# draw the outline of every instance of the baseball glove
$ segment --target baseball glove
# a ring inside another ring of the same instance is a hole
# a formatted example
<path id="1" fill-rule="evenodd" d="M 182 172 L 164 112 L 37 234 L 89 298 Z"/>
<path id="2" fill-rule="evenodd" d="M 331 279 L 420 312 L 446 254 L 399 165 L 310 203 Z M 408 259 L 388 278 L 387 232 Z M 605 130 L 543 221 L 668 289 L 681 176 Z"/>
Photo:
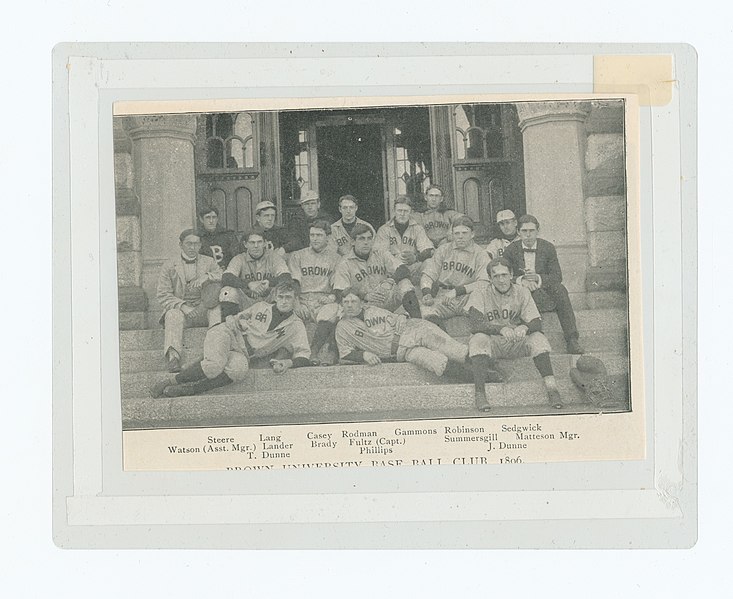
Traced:
<path id="1" fill-rule="evenodd" d="M 628 401 L 628 391 L 623 377 L 608 375 L 605 364 L 599 359 L 592 356 L 584 355 L 576 361 L 576 367 L 570 369 L 570 379 L 584 392 L 587 403 L 599 408 L 622 408 Z"/>

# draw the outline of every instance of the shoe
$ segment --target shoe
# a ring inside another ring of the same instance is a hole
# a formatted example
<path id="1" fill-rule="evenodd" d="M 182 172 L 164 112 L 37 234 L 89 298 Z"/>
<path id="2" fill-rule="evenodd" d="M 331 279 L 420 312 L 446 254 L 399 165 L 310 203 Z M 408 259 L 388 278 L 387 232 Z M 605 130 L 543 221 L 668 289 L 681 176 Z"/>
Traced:
<path id="1" fill-rule="evenodd" d="M 174 384 L 166 387 L 163 391 L 163 396 L 170 398 L 186 396 L 190 396 L 194 395 L 193 385 L 189 384 Z"/>
<path id="2" fill-rule="evenodd" d="M 485 390 L 481 389 L 476 389 L 475 394 L 475 402 L 477 410 L 481 412 L 490 412 L 491 408 L 487 398 Z"/>
<path id="3" fill-rule="evenodd" d="M 556 389 L 548 389 L 547 391 L 549 402 L 552 407 L 556 409 L 563 409 L 564 405 L 558 390 Z"/>
<path id="4" fill-rule="evenodd" d="M 176 373 L 181 372 L 182 368 L 181 367 L 181 362 L 180 357 L 176 356 L 170 356 L 167 361 L 167 368 L 168 372 L 172 373 Z"/>
<path id="5" fill-rule="evenodd" d="M 566 342 L 567 352 L 570 354 L 580 355 L 584 353 L 583 349 L 580 345 L 577 338 L 572 338 Z"/>
<path id="6" fill-rule="evenodd" d="M 152 398 L 159 398 L 163 396 L 166 388 L 176 383 L 170 379 L 173 377 L 167 378 L 160 380 L 151 386 L 150 390 L 150 394 Z"/>
<path id="7" fill-rule="evenodd" d="M 330 342 L 327 342 L 321 349 L 318 353 L 317 360 L 317 365 L 322 366 L 332 366 L 338 363 L 339 357 L 338 353 Z"/>

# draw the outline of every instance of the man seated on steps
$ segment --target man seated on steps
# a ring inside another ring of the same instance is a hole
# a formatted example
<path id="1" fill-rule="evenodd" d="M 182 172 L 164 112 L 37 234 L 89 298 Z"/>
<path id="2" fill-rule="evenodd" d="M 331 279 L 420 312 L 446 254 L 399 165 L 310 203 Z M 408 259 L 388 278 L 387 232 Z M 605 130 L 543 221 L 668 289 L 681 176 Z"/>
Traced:
<path id="1" fill-rule="evenodd" d="M 556 311 L 566 341 L 567 351 L 571 354 L 580 354 L 585 353 L 578 341 L 578 333 L 575 316 L 566 287 L 562 283 L 562 273 L 555 247 L 551 242 L 538 238 L 539 222 L 534 216 L 526 214 L 519 218 L 519 234 L 522 239 L 513 242 L 505 249 L 503 257 L 509 261 L 516 276 L 516 282 L 529 289 L 540 312 Z"/>
<path id="2" fill-rule="evenodd" d="M 394 217 L 378 229 L 374 239 L 374 247 L 389 252 L 409 269 L 412 281 L 415 285 L 419 284 L 424 261 L 431 257 L 434 252 L 434 247 L 432 242 L 428 237 L 423 227 L 412 216 L 412 208 L 409 197 L 400 196 L 395 200 Z"/>
<path id="3" fill-rule="evenodd" d="M 410 316 L 416 318 L 420 317 L 419 303 L 413 286 L 410 280 L 410 271 L 399 259 L 383 249 L 374 248 L 374 231 L 367 225 L 357 224 L 352 231 L 354 246 L 350 252 L 340 260 L 336 268 L 333 287 L 337 300 L 340 301 L 344 290 L 349 289 L 370 305 L 393 311 L 399 309 L 401 305 Z"/>
<path id="4" fill-rule="evenodd" d="M 433 257 L 426 261 L 421 278 L 422 300 L 421 311 L 422 317 L 442 326 L 442 321 L 453 316 L 463 316 L 466 303 L 470 294 L 477 286 L 489 284 L 486 267 L 490 261 L 487 252 L 474 243 L 474 223 L 469 217 L 461 216 L 453 221 L 451 228 L 452 241 L 445 242 L 438 247 Z"/>
<path id="5" fill-rule="evenodd" d="M 486 247 L 486 250 L 491 260 L 503 256 L 505 250 L 511 243 L 520 239 L 517 229 L 517 220 L 515 214 L 509 209 L 499 211 L 496 216 L 496 224 L 498 228 L 498 235 L 492 238 Z"/>
<path id="6" fill-rule="evenodd" d="M 452 338 L 435 325 L 425 320 L 410 318 L 373 306 L 365 305 L 359 295 L 347 289 L 342 298 L 343 315 L 336 327 L 336 339 L 341 359 L 376 366 L 384 359 L 393 358 L 400 362 L 408 362 L 422 367 L 439 376 L 444 374 L 450 360 L 457 365 L 465 363 L 468 352 L 468 347 Z"/>
<path id="7" fill-rule="evenodd" d="M 191 228 L 183 231 L 179 237 L 180 254 L 162 266 L 158 280 L 156 297 L 163 310 L 160 320 L 165 332 L 164 352 L 169 372 L 178 372 L 181 368 L 181 357 L 183 342 L 183 331 L 185 327 L 210 326 L 221 321 L 221 314 L 215 297 L 207 298 L 206 288 L 216 291 L 217 287 L 208 284 L 222 280 L 222 271 L 213 257 L 200 254 L 201 240 L 198 234 Z"/>
<path id="8" fill-rule="evenodd" d="M 510 263 L 504 258 L 496 258 L 489 263 L 488 270 L 491 284 L 473 291 L 465 307 L 470 321 L 472 335 L 469 340 L 469 354 L 474 377 L 476 407 L 481 411 L 490 411 L 490 405 L 486 395 L 485 384 L 488 372 L 496 369 L 496 358 L 512 359 L 531 356 L 544 382 L 549 401 L 554 408 L 561 409 L 563 405 L 557 386 L 550 359 L 551 346 L 542 331 L 541 317 L 528 288 L 511 282 L 513 274 Z"/>
<path id="9" fill-rule="evenodd" d="M 330 243 L 332 228 L 327 220 L 317 219 L 309 226 L 310 247 L 291 253 L 289 262 L 292 278 L 300 287 L 300 294 L 294 310 L 296 315 L 305 323 L 317 323 L 311 343 L 311 360 L 314 364 L 331 365 L 336 362 L 334 331 L 338 317 L 339 309 L 333 290 L 333 282 L 336 266 L 341 258 Z M 329 351 L 324 350 L 324 357 L 320 361 L 319 354 L 325 345 Z"/>
<path id="10" fill-rule="evenodd" d="M 343 217 L 332 224 L 332 238 L 336 244 L 338 255 L 343 256 L 349 254 L 354 245 L 353 234 L 353 228 L 358 224 L 364 224 L 372 230 L 374 236 L 376 233 L 371 224 L 361 219 L 356 216 L 358 209 L 358 200 L 352 195 L 344 195 L 339 198 L 338 203 L 339 211 Z"/>
<path id="11" fill-rule="evenodd" d="M 291 358 L 283 359 L 272 358 L 270 363 L 275 373 L 282 374 L 291 368 L 310 366 L 310 350 L 304 323 L 293 313 L 297 292 L 297 285 L 289 280 L 278 285 L 274 290 L 275 303 L 259 302 L 235 316 L 229 315 L 225 321 L 209 329 L 204 340 L 203 358 L 176 375 L 169 375 L 154 384 L 150 391 L 152 397 L 175 397 L 199 394 L 245 379 L 249 369 L 249 361 L 254 358 L 263 358 L 284 352 Z"/>
<path id="12" fill-rule="evenodd" d="M 437 185 L 431 185 L 425 192 L 425 198 L 427 205 L 427 210 L 422 213 L 413 213 L 413 217 L 424 229 L 428 237 L 436 248 L 445 243 L 451 241 L 452 226 L 455 220 L 465 216 L 461 213 L 453 209 L 445 207 L 444 202 L 443 190 Z"/>
<path id="13" fill-rule="evenodd" d="M 272 300 L 272 288 L 280 282 L 291 280 L 290 272 L 283 258 L 273 250 L 266 249 L 267 242 L 261 229 L 256 228 L 244 235 L 245 251 L 234 257 L 230 262 L 222 277 L 222 287 L 219 298 L 221 305 L 222 318 L 235 314 L 259 301 L 266 300 Z"/>

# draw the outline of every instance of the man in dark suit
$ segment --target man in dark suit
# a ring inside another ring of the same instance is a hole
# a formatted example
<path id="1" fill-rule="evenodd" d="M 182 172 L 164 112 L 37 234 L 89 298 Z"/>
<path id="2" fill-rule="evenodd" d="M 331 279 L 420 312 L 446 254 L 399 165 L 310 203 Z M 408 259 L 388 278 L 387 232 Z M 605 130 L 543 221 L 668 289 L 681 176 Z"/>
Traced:
<path id="1" fill-rule="evenodd" d="M 582 354 L 583 350 L 578 341 L 578 334 L 574 312 L 568 296 L 568 291 L 562 283 L 562 273 L 554 245 L 546 240 L 538 238 L 539 221 L 533 215 L 524 215 L 517 220 L 520 239 L 511 243 L 504 251 L 504 256 L 512 265 L 517 283 L 526 287 L 532 292 L 532 296 L 540 312 L 556 311 L 565 337 L 568 354 Z"/>

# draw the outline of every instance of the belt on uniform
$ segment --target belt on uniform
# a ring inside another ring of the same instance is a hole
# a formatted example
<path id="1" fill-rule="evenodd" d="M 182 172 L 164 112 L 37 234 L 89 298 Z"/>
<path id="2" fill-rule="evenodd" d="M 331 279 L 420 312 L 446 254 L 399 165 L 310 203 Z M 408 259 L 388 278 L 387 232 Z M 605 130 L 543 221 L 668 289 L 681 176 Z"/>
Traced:
<path id="1" fill-rule="evenodd" d="M 396 333 L 393 337 L 391 345 L 390 354 L 392 356 L 396 356 L 397 352 L 399 348 L 400 339 L 400 335 Z"/>

